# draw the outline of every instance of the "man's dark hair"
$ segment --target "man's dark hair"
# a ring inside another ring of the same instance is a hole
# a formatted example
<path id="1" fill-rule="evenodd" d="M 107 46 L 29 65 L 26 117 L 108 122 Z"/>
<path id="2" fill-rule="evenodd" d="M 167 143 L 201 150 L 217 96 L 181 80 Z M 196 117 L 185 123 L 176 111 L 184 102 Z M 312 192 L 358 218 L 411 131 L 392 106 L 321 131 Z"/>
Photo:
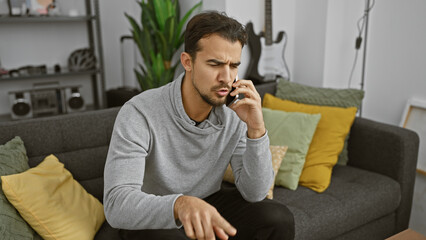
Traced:
<path id="1" fill-rule="evenodd" d="M 199 14 L 195 16 L 188 22 L 185 33 L 185 51 L 191 56 L 193 61 L 195 60 L 196 52 L 201 50 L 198 42 L 201 38 L 206 37 L 212 34 L 217 34 L 222 37 L 232 42 L 239 41 L 243 47 L 246 43 L 247 39 L 247 34 L 243 25 L 234 19 L 229 17 L 224 13 L 220 13 L 216 11 L 208 11 Z"/>

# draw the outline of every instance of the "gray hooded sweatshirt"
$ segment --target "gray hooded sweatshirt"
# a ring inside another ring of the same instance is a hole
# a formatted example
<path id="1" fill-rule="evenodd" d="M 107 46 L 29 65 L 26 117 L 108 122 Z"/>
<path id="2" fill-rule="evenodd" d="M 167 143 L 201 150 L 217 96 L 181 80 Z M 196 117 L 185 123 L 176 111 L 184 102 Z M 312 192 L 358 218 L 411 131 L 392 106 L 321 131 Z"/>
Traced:
<path id="1" fill-rule="evenodd" d="M 134 97 L 121 108 L 115 122 L 104 172 L 104 209 L 107 220 L 112 227 L 124 229 L 169 229 L 178 227 L 174 218 L 174 203 L 179 196 L 186 195 L 204 198 L 216 192 L 220 189 L 223 176 L 228 164 L 231 163 L 237 188 L 245 200 L 252 202 L 264 199 L 273 181 L 273 173 L 269 141 L 267 134 L 257 139 L 247 139 L 247 125 L 239 119 L 234 111 L 225 106 L 214 107 L 206 120 L 197 125 L 185 112 L 182 101 L 181 87 L 184 73 L 174 81 L 162 87 L 146 91 Z"/>

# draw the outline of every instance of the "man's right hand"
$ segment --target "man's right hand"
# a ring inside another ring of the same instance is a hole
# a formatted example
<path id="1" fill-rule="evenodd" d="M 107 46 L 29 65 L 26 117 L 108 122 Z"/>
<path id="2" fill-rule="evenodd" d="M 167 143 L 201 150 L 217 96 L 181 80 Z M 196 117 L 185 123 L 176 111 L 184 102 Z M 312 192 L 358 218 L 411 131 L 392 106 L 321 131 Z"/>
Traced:
<path id="1" fill-rule="evenodd" d="M 179 219 L 183 225 L 187 237 L 194 239 L 198 239 L 215 240 L 215 235 L 221 239 L 226 240 L 230 236 L 234 236 L 237 231 L 234 227 L 223 218 L 215 208 L 200 198 L 189 196 L 181 196 L 175 201 L 174 212 L 175 219 Z"/>

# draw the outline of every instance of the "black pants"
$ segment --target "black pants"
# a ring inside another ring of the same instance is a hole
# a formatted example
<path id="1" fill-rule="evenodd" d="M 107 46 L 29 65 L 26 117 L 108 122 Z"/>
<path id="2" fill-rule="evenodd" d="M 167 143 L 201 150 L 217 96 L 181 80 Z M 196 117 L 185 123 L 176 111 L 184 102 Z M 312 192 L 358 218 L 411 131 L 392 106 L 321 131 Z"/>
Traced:
<path id="1" fill-rule="evenodd" d="M 260 202 L 251 203 L 244 200 L 237 189 L 235 187 L 231 188 L 224 188 L 204 199 L 207 202 L 216 208 L 221 215 L 232 225 L 237 229 L 237 235 L 228 239 L 252 240 L 290 240 L 294 239 L 294 223 L 293 216 L 286 206 L 278 202 L 267 199 Z M 166 240 L 187 240 L 184 229 L 179 229 L 143 230 L 120 230 L 120 235 L 122 239 L 129 240 L 157 239 Z"/>

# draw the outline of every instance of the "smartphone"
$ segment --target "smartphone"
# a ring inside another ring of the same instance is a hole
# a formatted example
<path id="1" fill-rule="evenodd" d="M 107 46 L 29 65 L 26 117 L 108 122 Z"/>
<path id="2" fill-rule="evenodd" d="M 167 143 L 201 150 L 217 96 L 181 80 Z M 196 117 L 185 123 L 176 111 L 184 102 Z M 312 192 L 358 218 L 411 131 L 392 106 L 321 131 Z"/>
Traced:
<path id="1" fill-rule="evenodd" d="M 234 96 L 231 96 L 230 93 L 234 91 L 237 88 L 233 87 L 232 88 L 230 92 L 226 98 L 226 106 L 230 106 L 237 101 L 238 101 L 239 96 L 238 94 Z M 238 82 L 238 74 L 237 76 L 234 80 L 233 82 L 234 84 L 237 80 Z"/>

